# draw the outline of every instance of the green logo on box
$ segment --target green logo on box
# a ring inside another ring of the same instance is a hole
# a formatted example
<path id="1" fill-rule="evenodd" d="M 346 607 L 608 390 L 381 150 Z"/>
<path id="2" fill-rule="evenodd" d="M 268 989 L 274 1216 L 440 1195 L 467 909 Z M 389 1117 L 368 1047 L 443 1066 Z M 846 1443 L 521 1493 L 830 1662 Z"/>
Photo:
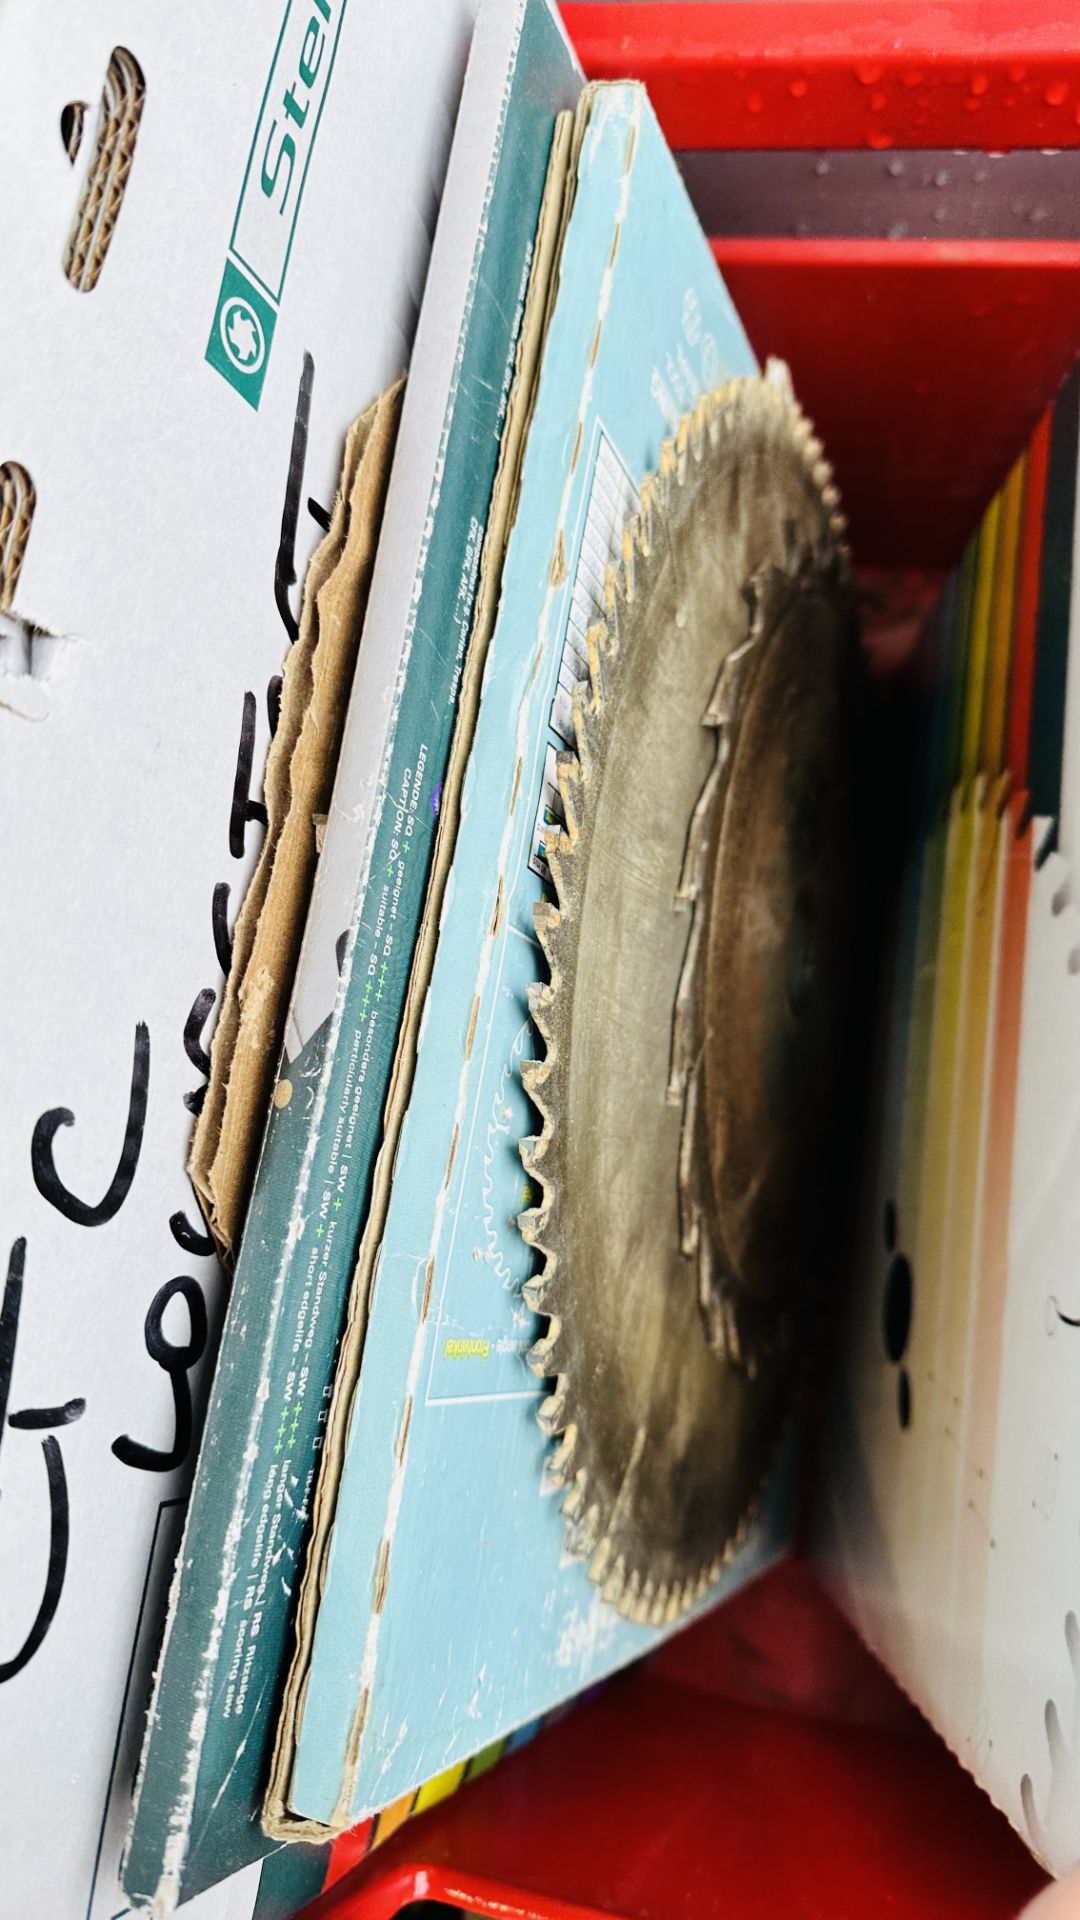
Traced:
<path id="1" fill-rule="evenodd" d="M 248 277 L 230 260 L 224 271 L 206 358 L 254 408 L 258 407 L 265 375 L 269 349 L 276 321 L 276 311 Z"/>
<path id="2" fill-rule="evenodd" d="M 252 142 L 228 248 L 228 254 L 206 358 L 254 408 L 258 407 L 308 172 L 332 75 L 347 0 L 287 0 Z"/>

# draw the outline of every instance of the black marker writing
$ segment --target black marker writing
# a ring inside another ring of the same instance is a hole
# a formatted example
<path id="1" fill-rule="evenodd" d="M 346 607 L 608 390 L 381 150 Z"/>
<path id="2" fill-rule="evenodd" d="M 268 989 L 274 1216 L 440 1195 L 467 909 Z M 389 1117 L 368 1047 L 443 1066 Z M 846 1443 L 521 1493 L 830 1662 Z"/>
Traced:
<path id="1" fill-rule="evenodd" d="M 175 1417 L 174 1444 L 167 1452 L 150 1447 L 124 1434 L 112 1442 L 112 1452 L 125 1465 L 146 1471 L 167 1472 L 182 1464 L 189 1450 L 192 1436 L 192 1406 L 188 1371 L 197 1364 L 205 1349 L 207 1336 L 207 1314 L 201 1287 L 191 1276 L 181 1275 L 172 1279 L 159 1289 L 147 1313 L 144 1328 L 146 1350 L 152 1360 L 169 1376 L 173 1394 Z M 181 1346 L 174 1346 L 164 1333 L 164 1314 L 171 1300 L 178 1294 L 185 1299 L 189 1317 L 189 1339 Z"/>
<path id="2" fill-rule="evenodd" d="M 141 1021 L 136 1027 L 127 1124 L 116 1172 L 103 1198 L 95 1204 L 83 1201 L 68 1188 L 54 1166 L 53 1142 L 59 1129 L 76 1123 L 72 1110 L 57 1107 L 44 1113 L 35 1124 L 31 1146 L 31 1162 L 34 1181 L 43 1197 L 69 1220 L 83 1227 L 99 1226 L 114 1218 L 129 1193 L 138 1163 L 145 1125 L 149 1084 L 150 1040 L 148 1027 Z"/>

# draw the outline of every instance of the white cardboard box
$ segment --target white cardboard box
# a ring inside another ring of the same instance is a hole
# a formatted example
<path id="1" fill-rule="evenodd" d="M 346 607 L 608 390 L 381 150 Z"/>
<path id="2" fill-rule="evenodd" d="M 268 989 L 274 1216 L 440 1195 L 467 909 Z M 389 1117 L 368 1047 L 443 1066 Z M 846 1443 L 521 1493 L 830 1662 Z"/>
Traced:
<path id="1" fill-rule="evenodd" d="M 192 1113 L 222 981 L 222 947 L 258 848 L 257 797 L 268 738 L 267 691 L 290 642 L 284 618 L 321 528 L 306 504 L 331 505 L 346 425 L 407 360 L 473 13 L 468 0 L 367 9 L 338 0 L 152 10 L 128 0 L 61 1 L 44 17 L 31 0 L 8 0 L 0 26 L 0 231 L 6 295 L 0 309 L 0 464 L 33 487 L 34 511 L 0 646 L 0 810 L 2 814 L 0 1257 L 7 1272 L 0 1352 L 0 1698 L 6 1758 L 0 1802 L 0 1911 L 66 1920 L 117 1911 L 116 1873 L 154 1648 L 221 1301 L 221 1282 L 184 1173 Z M 134 145 L 117 144 L 95 210 L 120 200 L 98 283 L 79 287 L 64 272 L 65 250 L 95 148 L 96 117 L 111 54 L 126 47 L 144 76 Z M 282 522 L 304 368 L 312 394 L 295 541 Z M 225 1888 L 206 1913 L 233 1913 Z"/>

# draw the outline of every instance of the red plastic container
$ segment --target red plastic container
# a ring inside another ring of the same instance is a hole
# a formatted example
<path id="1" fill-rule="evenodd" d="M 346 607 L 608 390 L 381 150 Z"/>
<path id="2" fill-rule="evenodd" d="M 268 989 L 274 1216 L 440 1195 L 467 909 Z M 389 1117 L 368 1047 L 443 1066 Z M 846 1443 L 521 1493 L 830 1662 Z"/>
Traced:
<path id="1" fill-rule="evenodd" d="M 1080 146 L 1080 36 L 1074 0 L 602 0 L 563 8 L 588 75 L 643 78 L 708 224 L 710 206 L 761 208 L 763 232 L 710 225 L 716 253 L 759 355 L 782 354 L 836 466 L 859 563 L 925 577 L 951 563 L 1080 348 L 1080 227 L 1071 224 L 1073 154 Z M 450 1800 L 412 1821 L 352 1871 L 346 1841 L 334 1855 L 339 1882 L 311 1911 L 312 1920 L 387 1920 L 411 1900 L 432 1899 L 505 1920 L 577 1920 L 602 1914 L 629 1920 L 869 1920 L 1006 1920 L 1042 1881 L 1028 1852 L 821 1597 L 805 1569 L 795 1564 L 768 1576 Z M 860 202 L 879 210 L 913 168 L 928 192 L 960 171 L 963 191 L 913 235 L 860 215 Z M 825 209 L 807 192 L 810 232 L 776 231 L 768 213 L 778 194 L 801 192 L 801 160 L 819 182 L 838 170 L 845 190 Z M 994 168 L 1036 188 L 1003 204 L 986 232 Z"/>

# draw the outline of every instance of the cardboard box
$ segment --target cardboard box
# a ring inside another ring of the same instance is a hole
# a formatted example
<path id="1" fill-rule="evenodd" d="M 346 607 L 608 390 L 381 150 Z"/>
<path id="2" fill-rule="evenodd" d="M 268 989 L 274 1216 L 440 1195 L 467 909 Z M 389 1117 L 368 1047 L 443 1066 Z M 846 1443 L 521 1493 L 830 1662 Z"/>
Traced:
<path id="1" fill-rule="evenodd" d="M 337 1349 L 391 1090 L 407 1071 L 414 955 L 436 843 L 443 843 L 447 766 L 555 116 L 579 92 L 580 76 L 556 16 L 544 0 L 499 0 L 481 13 L 470 58 L 403 413 L 377 565 L 266 1136 L 235 1277 L 151 1708 L 124 1884 L 133 1902 L 161 1913 L 272 1847 L 259 1827 Z"/>
<path id="2" fill-rule="evenodd" d="M 587 627 L 598 611 L 596 578 L 583 554 L 616 555 L 624 516 L 680 412 L 731 374 L 754 372 L 755 361 L 642 89 L 627 85 L 597 89 L 580 108 L 565 231 L 473 747 L 413 1087 L 370 1294 L 356 1303 L 331 1421 L 345 1458 L 335 1505 L 320 1515 L 317 1616 L 296 1670 L 296 1752 L 283 1797 L 306 1831 L 337 1830 L 645 1652 L 669 1629 L 624 1618 L 565 1549 L 560 1497 L 543 1468 L 550 1447 L 535 1418 L 543 1388 L 524 1363 L 539 1326 L 522 1292 L 535 1261 L 515 1222 L 527 1199 L 518 1143 L 532 1128 L 520 1067 L 532 1050 L 528 989 L 544 976 L 532 910 L 542 896 L 544 839 L 553 809 L 551 766 L 564 741 L 566 682 L 582 678 L 578 617 Z M 782 1547 L 789 1515 L 784 1467 L 712 1597 L 758 1570 Z"/>
<path id="3" fill-rule="evenodd" d="M 347 426 L 407 362 L 467 47 L 470 5 L 362 10 L 341 0 L 281 0 L 271 16 L 194 4 L 177 13 L 131 3 L 39 8 L 11 0 L 0 24 L 0 217 L 7 293 L 0 314 L 0 595 L 7 610 L 0 652 L 0 803 L 3 813 L 3 1326 L 0 1392 L 8 1418 L 0 1452 L 0 1689 L 9 1769 L 0 1817 L 0 1909 L 66 1920 L 118 1910 L 117 1868 L 164 1594 L 176 1546 L 222 1302 L 221 1274 L 184 1171 L 233 922 L 257 853 L 268 704 L 293 635 L 301 580 L 334 500 Z M 235 1911 L 225 1893 L 206 1915 Z"/>
<path id="4" fill-rule="evenodd" d="M 1077 1601 L 1077 1235 L 1080 1228 L 1080 918 L 1075 870 L 1080 851 L 1080 701 L 1077 660 L 1076 488 L 1080 377 L 1076 372 L 987 513 L 945 595 L 925 644 L 926 683 L 911 837 L 891 951 L 876 1118 L 847 1351 L 836 1377 L 832 1440 L 822 1464 L 820 1551 L 830 1585 L 874 1649 L 1037 1854 L 1056 1873 L 1080 1859 L 1076 1732 L 1080 1653 Z"/>

